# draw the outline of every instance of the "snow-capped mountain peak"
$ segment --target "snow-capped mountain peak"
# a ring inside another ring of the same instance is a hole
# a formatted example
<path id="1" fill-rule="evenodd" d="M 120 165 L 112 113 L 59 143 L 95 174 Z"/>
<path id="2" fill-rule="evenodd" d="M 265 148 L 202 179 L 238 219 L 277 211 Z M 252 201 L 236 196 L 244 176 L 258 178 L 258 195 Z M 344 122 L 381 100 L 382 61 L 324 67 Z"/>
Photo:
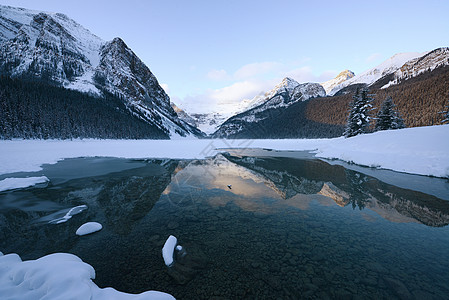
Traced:
<path id="1" fill-rule="evenodd" d="M 369 85 L 375 82 L 381 78 L 396 71 L 400 68 L 407 62 L 411 60 L 422 56 L 426 54 L 427 52 L 424 53 L 411 52 L 407 53 L 399 53 L 394 55 L 377 66 L 353 77 L 333 87 L 327 94 L 331 96 L 335 95 L 338 91 L 345 87 L 353 84 L 362 83 Z"/>
<path id="2" fill-rule="evenodd" d="M 64 14 L 42 12 L 0 5 L 0 74 L 15 77 L 38 78 L 68 88 L 91 93 L 101 96 L 104 91 L 121 96 L 129 110 L 137 117 L 165 132 L 170 136 L 187 136 L 192 134 L 201 135 L 198 130 L 180 120 L 171 106 L 169 97 L 162 88 L 150 70 L 125 43 L 120 37 L 108 42 L 104 41 Z"/>
<path id="3" fill-rule="evenodd" d="M 323 87 L 317 83 L 305 83 L 301 84 L 293 79 L 286 77 L 270 91 L 261 96 L 255 97 L 246 110 L 230 118 L 224 122 L 214 134 L 215 137 L 227 137 L 237 134 L 243 130 L 243 124 L 256 123 L 268 117 L 266 112 L 275 110 L 279 108 L 286 108 L 295 103 L 317 97 L 324 97 L 326 93 Z"/>
<path id="4" fill-rule="evenodd" d="M 322 83 L 321 84 L 325 90 L 327 95 L 335 86 L 336 86 L 344 82 L 345 81 L 350 79 L 354 77 L 355 75 L 352 71 L 348 70 L 343 70 L 345 71 L 340 72 L 336 77 L 332 79 Z"/>
<path id="5" fill-rule="evenodd" d="M 433 70 L 438 67 L 444 65 L 449 65 L 449 47 L 444 47 L 442 48 L 438 48 L 432 51 L 427 52 L 423 55 L 416 58 L 410 60 L 403 64 L 399 69 L 394 72 L 394 79 L 387 84 L 381 88 L 386 88 L 391 85 L 398 84 L 401 80 L 406 79 L 417 76 L 424 72 Z"/>

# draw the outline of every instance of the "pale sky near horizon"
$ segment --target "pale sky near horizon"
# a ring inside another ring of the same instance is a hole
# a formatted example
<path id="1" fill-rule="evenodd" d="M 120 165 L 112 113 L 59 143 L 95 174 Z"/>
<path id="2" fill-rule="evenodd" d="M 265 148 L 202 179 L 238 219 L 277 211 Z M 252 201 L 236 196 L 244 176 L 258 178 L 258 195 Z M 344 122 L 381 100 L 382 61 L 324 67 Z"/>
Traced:
<path id="1" fill-rule="evenodd" d="M 226 109 L 226 103 L 235 105 L 241 100 L 271 89 L 287 75 L 300 82 L 321 82 L 331 79 L 344 69 L 349 69 L 358 74 L 377 65 L 394 54 L 402 52 L 422 52 L 449 46 L 449 0 L 408 1 L 381 0 L 375 1 L 232 1 L 114 1 L 13 0 L 0 0 L 1 4 L 38 10 L 64 13 L 104 40 L 110 40 L 118 36 L 144 61 L 167 91 L 173 102 L 190 112 L 214 109 Z"/>

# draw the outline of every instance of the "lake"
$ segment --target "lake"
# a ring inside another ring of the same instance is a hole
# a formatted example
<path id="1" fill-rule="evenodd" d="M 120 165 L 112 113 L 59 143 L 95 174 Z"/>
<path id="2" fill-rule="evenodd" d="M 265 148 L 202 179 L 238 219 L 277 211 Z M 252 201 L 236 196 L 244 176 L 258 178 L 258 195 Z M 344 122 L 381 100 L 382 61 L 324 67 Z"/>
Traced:
<path id="1" fill-rule="evenodd" d="M 228 151 L 205 160 L 131 160 L 112 158 L 88 158 L 68 159 L 53 165 L 44 165 L 41 172 L 8 174 L 0 177 L 48 176 L 49 185 L 0 193 L 0 250 L 4 253 L 17 253 L 25 260 L 56 252 L 74 253 L 96 269 L 96 285 L 102 287 L 111 286 L 123 292 L 137 293 L 152 289 L 169 293 L 180 299 L 449 299 L 449 180 L 337 164 L 315 159 L 307 153 L 279 152 L 260 150 Z M 169 235 L 175 235 L 185 251 L 175 253 L 175 264 L 170 268 L 165 265 L 161 255 L 161 249 Z M 74 234 L 80 225 L 92 221 L 100 222 L 104 227 L 100 232 L 80 237 Z M 70 209 L 84 204 L 88 208 L 57 225 Z"/>

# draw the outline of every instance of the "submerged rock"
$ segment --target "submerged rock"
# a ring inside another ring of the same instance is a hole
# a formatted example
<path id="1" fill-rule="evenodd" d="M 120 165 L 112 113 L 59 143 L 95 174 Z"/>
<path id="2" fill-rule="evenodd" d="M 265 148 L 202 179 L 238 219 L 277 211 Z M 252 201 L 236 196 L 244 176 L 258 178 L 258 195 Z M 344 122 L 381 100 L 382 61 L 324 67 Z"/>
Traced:
<path id="1" fill-rule="evenodd" d="M 94 222 L 87 222 L 79 227 L 76 232 L 76 235 L 81 236 L 93 233 L 101 230 L 102 229 L 102 225 L 100 223 Z"/>

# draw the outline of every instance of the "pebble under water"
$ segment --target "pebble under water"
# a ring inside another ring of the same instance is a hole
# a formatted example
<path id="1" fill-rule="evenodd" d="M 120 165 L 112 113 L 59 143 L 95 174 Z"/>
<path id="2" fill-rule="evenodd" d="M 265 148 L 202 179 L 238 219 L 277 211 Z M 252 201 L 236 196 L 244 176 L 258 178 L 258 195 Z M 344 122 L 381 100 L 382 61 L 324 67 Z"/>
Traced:
<path id="1" fill-rule="evenodd" d="M 17 253 L 25 260 L 56 252 L 72 252 L 97 270 L 95 283 L 101 287 L 111 286 L 120 291 L 137 293 L 152 289 L 169 293 L 180 299 L 449 299 L 449 201 L 429 194 L 388 184 L 359 172 L 318 160 L 279 157 L 236 156 L 221 154 L 205 160 L 130 160 L 107 158 L 72 159 L 45 166 L 42 172 L 15 174 L 20 176 L 45 175 L 50 179 L 50 185 L 0 193 L 0 252 Z M 176 236 L 184 251 L 175 251 L 175 264 L 167 268 L 160 251 L 170 235 Z M 85 222 L 101 222 L 103 230 L 80 238 L 74 234 L 76 229 Z M 50 221 L 62 217 L 72 208 L 81 205 L 88 206 L 62 224 Z M 435 179 L 441 188 L 442 179 Z"/>

